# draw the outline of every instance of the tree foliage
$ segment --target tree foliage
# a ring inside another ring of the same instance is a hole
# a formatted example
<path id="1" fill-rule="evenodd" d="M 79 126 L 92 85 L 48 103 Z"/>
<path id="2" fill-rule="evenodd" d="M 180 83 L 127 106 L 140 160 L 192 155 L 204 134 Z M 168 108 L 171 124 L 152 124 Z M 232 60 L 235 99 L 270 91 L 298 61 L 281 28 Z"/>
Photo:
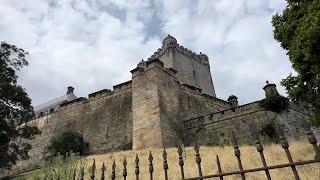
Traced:
<path id="1" fill-rule="evenodd" d="M 20 70 L 24 66 L 28 65 L 26 58 L 27 53 L 22 49 L 4 42 L 1 42 L 0 47 L 0 169 L 9 168 L 19 160 L 29 158 L 28 152 L 31 148 L 30 144 L 26 143 L 25 139 L 33 139 L 35 135 L 42 133 L 36 127 L 23 124 L 29 121 L 34 117 L 34 113 L 30 98 L 23 88 L 19 85 L 17 85 L 17 78 L 16 71 Z"/>
<path id="2" fill-rule="evenodd" d="M 73 131 L 69 129 L 65 129 L 67 130 L 63 130 L 59 133 L 51 138 L 49 144 L 45 149 L 45 153 L 48 154 L 49 157 L 54 156 L 61 154 L 66 157 L 67 153 L 71 152 L 71 151 L 75 153 L 79 153 L 79 155 L 83 155 L 85 148 L 86 145 L 81 134 Z"/>
<path id="3" fill-rule="evenodd" d="M 311 118 L 313 125 L 320 125 L 320 42 L 320 0 L 287 0 L 287 6 L 283 13 L 274 15 L 272 19 L 272 23 L 274 27 L 274 38 L 279 41 L 282 47 L 286 50 L 293 67 L 297 74 L 295 75 L 290 74 L 287 78 L 282 80 L 281 84 L 285 87 L 288 92 L 289 97 L 294 101 L 306 101 L 312 105 L 315 109 L 313 117 Z"/>

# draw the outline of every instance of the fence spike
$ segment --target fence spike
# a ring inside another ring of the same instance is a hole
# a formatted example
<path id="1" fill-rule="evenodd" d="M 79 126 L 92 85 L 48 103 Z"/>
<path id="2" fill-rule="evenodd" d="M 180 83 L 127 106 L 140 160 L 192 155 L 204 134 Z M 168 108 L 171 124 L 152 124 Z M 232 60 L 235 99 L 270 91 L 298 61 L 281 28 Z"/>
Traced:
<path id="1" fill-rule="evenodd" d="M 105 166 L 104 162 L 103 162 L 101 170 L 101 178 L 99 179 L 104 180 L 105 178 Z"/>
<path id="2" fill-rule="evenodd" d="M 260 155 L 261 160 L 264 167 L 267 167 L 267 165 L 264 155 L 263 151 L 263 147 L 258 139 L 256 142 L 255 140 L 256 146 L 256 148 Z M 266 169 L 265 172 L 266 176 L 268 180 L 271 180 L 271 177 L 268 169 Z"/>
<path id="3" fill-rule="evenodd" d="M 182 155 L 183 151 L 181 146 L 179 146 L 178 149 L 179 160 L 179 164 L 181 172 L 181 175 L 182 179 L 185 179 L 184 174 L 184 170 L 183 165 L 184 167 L 184 161 Z"/>
<path id="4" fill-rule="evenodd" d="M 165 180 L 168 180 L 168 176 L 167 169 L 168 171 L 167 157 L 167 153 L 164 147 L 163 153 L 162 156 L 163 154 L 163 159 L 164 159 L 163 163 L 163 167 L 165 175 Z"/>
<path id="5" fill-rule="evenodd" d="M 280 139 L 281 145 L 283 149 L 284 149 L 289 162 L 289 163 L 293 163 L 293 161 L 292 157 L 288 148 L 289 148 L 289 145 L 287 141 L 284 137 L 284 136 L 281 135 L 279 139 Z M 291 168 L 295 177 L 296 180 L 300 180 L 300 178 L 296 169 L 295 165 L 291 165 Z"/>
<path id="6" fill-rule="evenodd" d="M 220 162 L 218 155 L 216 155 L 216 161 L 218 169 L 218 173 L 222 173 L 222 170 Z M 220 176 L 220 180 L 223 180 L 223 178 L 224 177 Z"/>
<path id="7" fill-rule="evenodd" d="M 92 170 L 91 179 L 94 180 L 95 176 L 95 171 L 96 167 L 95 160 L 94 158 L 93 161 Z"/>
<path id="8" fill-rule="evenodd" d="M 149 160 L 149 166 L 150 180 L 153 180 L 153 170 L 154 172 L 153 165 L 153 157 L 150 149 L 148 160 Z"/>
<path id="9" fill-rule="evenodd" d="M 115 158 L 112 165 L 112 172 L 111 179 L 114 180 L 115 178 L 115 171 L 116 167 Z"/>
<path id="10" fill-rule="evenodd" d="M 317 146 L 317 140 L 313 133 L 310 131 L 307 133 L 308 140 L 310 144 L 312 144 L 318 158 L 320 158 L 320 150 Z"/>
<path id="11" fill-rule="evenodd" d="M 124 180 L 126 180 L 127 174 L 127 166 L 126 168 L 127 164 L 126 158 L 124 158 L 123 165 L 123 174 Z"/>
<path id="12" fill-rule="evenodd" d="M 80 176 L 80 180 L 84 180 L 84 167 L 82 167 L 81 170 Z"/>
<path id="13" fill-rule="evenodd" d="M 240 171 L 244 170 L 243 169 L 243 168 L 240 156 L 241 155 L 238 145 L 235 145 L 234 148 L 234 153 L 237 158 L 238 164 Z M 245 174 L 243 173 L 241 173 L 242 180 L 243 180 L 247 179 L 245 178 Z"/>
<path id="14" fill-rule="evenodd" d="M 198 143 L 197 142 L 194 148 L 194 149 L 196 153 L 196 162 L 198 166 L 199 177 L 200 176 L 202 176 L 201 161 L 200 152 L 199 154 L 200 147 Z"/>
<path id="15" fill-rule="evenodd" d="M 139 180 L 139 158 L 137 153 L 136 155 L 135 164 L 135 168 L 136 180 Z"/>

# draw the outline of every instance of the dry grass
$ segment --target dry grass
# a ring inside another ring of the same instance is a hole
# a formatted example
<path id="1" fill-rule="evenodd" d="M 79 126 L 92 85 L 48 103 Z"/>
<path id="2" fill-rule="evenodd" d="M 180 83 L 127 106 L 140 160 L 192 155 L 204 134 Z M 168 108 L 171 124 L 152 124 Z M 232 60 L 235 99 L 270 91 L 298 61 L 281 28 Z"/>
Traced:
<path id="1" fill-rule="evenodd" d="M 111 173 L 111 167 L 114 157 L 116 160 L 116 179 L 121 179 L 122 175 L 122 163 L 125 156 L 128 162 L 127 169 L 128 173 L 127 180 L 135 179 L 135 166 L 134 162 L 136 154 L 138 154 L 140 159 L 140 179 L 149 179 L 149 166 L 148 159 L 149 151 L 152 150 L 154 161 L 154 179 L 164 179 L 163 163 L 162 154 L 162 149 L 147 149 L 139 151 L 126 151 L 113 153 L 102 155 L 95 155 L 86 157 L 88 161 L 87 174 L 88 176 L 91 172 L 90 167 L 94 158 L 96 162 L 98 174 L 98 179 L 100 176 L 100 169 L 104 161 L 107 165 L 107 177 L 110 177 Z M 202 160 L 201 166 L 202 164 L 203 175 L 207 175 L 217 173 L 217 168 L 215 158 L 218 154 L 220 160 L 223 172 L 226 172 L 238 170 L 237 160 L 234 155 L 232 147 L 228 146 L 229 147 L 201 147 L 200 152 Z M 262 165 L 260 157 L 254 146 L 240 146 L 241 156 L 244 169 L 261 167 Z M 279 145 L 271 144 L 265 146 L 264 151 L 266 159 L 268 165 L 274 165 L 288 163 L 284 150 Z M 290 151 L 294 161 L 310 160 L 314 158 L 314 152 L 310 144 L 303 142 L 296 142 L 291 144 L 290 145 Z M 180 179 L 180 168 L 178 164 L 178 157 L 177 150 L 173 148 L 167 149 L 169 170 L 168 168 L 169 179 Z M 301 179 L 320 180 L 320 163 L 317 163 L 308 165 L 298 166 L 297 169 Z M 197 165 L 195 161 L 195 154 L 193 148 L 190 147 L 186 148 L 185 173 L 186 178 L 190 177 L 194 177 L 198 175 Z M 282 168 L 284 169 L 270 170 L 270 172 L 272 179 L 287 180 L 295 179 L 290 168 Z M 247 179 L 266 179 L 264 172 L 260 172 L 250 173 L 246 174 Z M 241 179 L 240 175 L 226 176 L 224 179 Z"/>

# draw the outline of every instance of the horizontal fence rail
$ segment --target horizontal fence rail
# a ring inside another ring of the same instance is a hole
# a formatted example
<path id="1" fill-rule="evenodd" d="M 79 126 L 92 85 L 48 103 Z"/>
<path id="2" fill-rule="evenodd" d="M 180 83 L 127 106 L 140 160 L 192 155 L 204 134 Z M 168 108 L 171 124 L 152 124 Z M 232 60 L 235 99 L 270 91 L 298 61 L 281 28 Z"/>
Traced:
<path id="1" fill-rule="evenodd" d="M 320 163 L 320 151 L 317 145 L 317 140 L 312 132 L 308 132 L 307 135 L 309 143 L 312 145 L 318 159 L 293 162 L 291 154 L 289 150 L 289 145 L 286 139 L 282 135 L 280 138 L 281 147 L 283 148 L 285 153 L 288 160 L 288 163 L 276 165 L 268 166 L 263 152 L 263 147 L 259 140 L 255 141 L 257 153 L 258 151 L 262 163 L 262 167 L 255 168 L 249 169 L 243 169 L 241 157 L 241 153 L 238 145 L 234 145 L 234 154 L 237 160 L 239 170 L 230 172 L 223 172 L 218 155 L 216 155 L 217 174 L 207 175 L 202 174 L 200 147 L 197 143 L 194 148 L 195 152 L 195 158 L 198 170 L 198 176 L 190 178 L 185 178 L 184 164 L 182 147 L 178 147 L 177 151 L 179 156 L 177 165 L 181 166 L 180 167 L 180 174 L 182 180 L 199 180 L 211 178 L 218 177 L 222 180 L 226 176 L 236 175 L 240 175 L 243 180 L 247 179 L 246 178 L 246 173 L 250 173 L 255 172 L 264 171 L 266 179 L 271 180 L 271 178 L 269 170 L 285 168 L 290 167 L 295 179 L 300 180 L 299 174 L 296 169 L 296 165 L 297 166 L 315 163 Z M 169 166 L 167 160 L 167 153 L 165 147 L 162 154 L 163 162 L 164 180 L 173 179 L 168 176 L 168 172 Z M 154 171 L 153 164 L 153 156 L 151 150 L 148 157 L 149 167 L 149 176 L 150 180 L 153 180 L 153 175 Z M 139 168 L 139 163 L 140 159 L 137 153 L 135 160 L 135 179 L 139 180 L 139 176 L 140 172 Z M 109 177 L 113 180 L 116 178 L 116 164 L 114 159 L 112 166 L 112 170 Z M 123 163 L 123 168 L 122 172 L 124 180 L 126 180 L 127 176 L 127 161 L 125 157 Z M 95 174 L 96 168 L 95 160 L 94 159 L 91 168 L 91 180 L 94 180 L 96 176 Z M 106 170 L 104 162 L 102 165 L 100 179 L 104 180 L 106 176 Z M 84 179 L 84 168 L 81 168 L 81 174 L 80 179 Z"/>

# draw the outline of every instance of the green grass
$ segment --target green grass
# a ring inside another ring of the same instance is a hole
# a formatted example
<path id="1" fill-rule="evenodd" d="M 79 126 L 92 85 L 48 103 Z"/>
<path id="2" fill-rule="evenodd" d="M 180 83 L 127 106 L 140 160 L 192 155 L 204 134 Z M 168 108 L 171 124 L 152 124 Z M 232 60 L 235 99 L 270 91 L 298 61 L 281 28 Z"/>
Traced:
<path id="1" fill-rule="evenodd" d="M 39 169 L 37 170 L 31 171 L 17 176 L 12 179 L 17 180 L 33 180 L 44 179 L 44 175 L 45 175 L 43 171 L 44 170 Z"/>

